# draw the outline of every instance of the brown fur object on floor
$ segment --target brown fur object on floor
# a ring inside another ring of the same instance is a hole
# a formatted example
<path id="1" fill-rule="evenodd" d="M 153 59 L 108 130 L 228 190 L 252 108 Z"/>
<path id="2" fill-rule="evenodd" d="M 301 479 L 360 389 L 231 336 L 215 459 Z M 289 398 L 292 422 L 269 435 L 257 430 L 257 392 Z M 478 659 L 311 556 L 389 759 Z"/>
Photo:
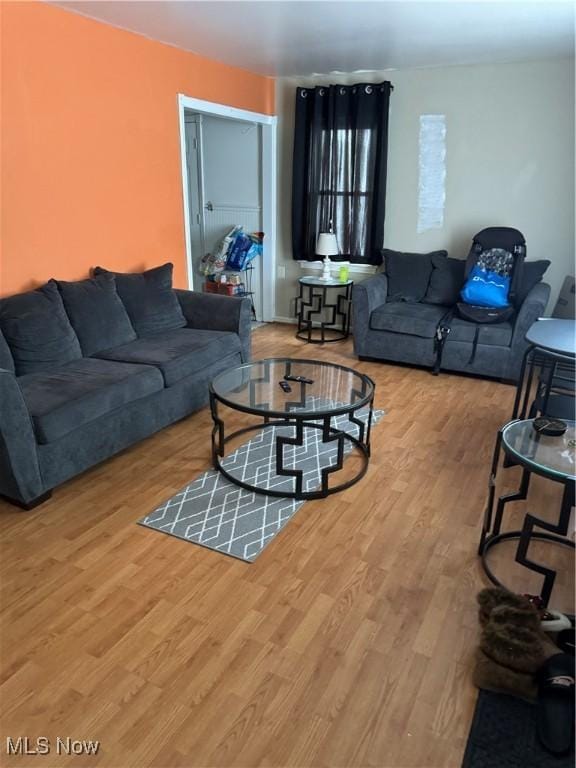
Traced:
<path id="1" fill-rule="evenodd" d="M 511 695 L 531 701 L 536 699 L 538 690 L 533 675 L 513 670 L 497 664 L 491 659 L 486 656 L 479 647 L 476 652 L 473 674 L 473 682 L 478 688 Z"/>
<path id="2" fill-rule="evenodd" d="M 479 612 L 479 620 L 482 627 L 479 650 L 477 654 L 474 675 L 474 682 L 478 687 L 514 695 L 529 699 L 535 698 L 537 689 L 534 678 L 536 672 L 548 658 L 559 651 L 543 632 L 538 612 L 526 598 L 499 588 L 489 588 L 481 591 L 478 596 Z"/>
<path id="3" fill-rule="evenodd" d="M 492 587 L 481 590 L 477 596 L 477 600 L 479 607 L 479 622 L 483 627 L 489 619 L 493 609 L 507 605 L 515 608 L 531 610 L 536 614 L 536 612 L 529 600 L 522 595 L 518 595 L 500 587 Z"/>
<path id="4" fill-rule="evenodd" d="M 538 626 L 534 627 L 530 621 L 524 622 L 531 617 L 527 617 L 523 612 L 507 606 L 493 610 L 491 618 L 482 630 L 480 641 L 480 647 L 488 657 L 498 664 L 512 670 L 534 674 L 542 665 L 546 658 L 542 642 L 543 638 Z"/>

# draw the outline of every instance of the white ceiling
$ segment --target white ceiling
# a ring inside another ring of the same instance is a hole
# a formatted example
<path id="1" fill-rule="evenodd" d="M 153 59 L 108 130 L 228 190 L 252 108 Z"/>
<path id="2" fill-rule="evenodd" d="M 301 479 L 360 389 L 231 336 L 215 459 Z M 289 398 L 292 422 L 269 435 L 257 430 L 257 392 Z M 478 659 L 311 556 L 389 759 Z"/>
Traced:
<path id="1" fill-rule="evenodd" d="M 267 0 L 155 1 L 92 0 L 67 2 L 59 0 L 56 4 L 67 9 L 184 49 L 259 73 L 274 76 L 298 76 L 321 73 L 496 62 L 556 57 L 574 54 L 574 3 L 551 0 L 527 2 L 520 0 L 456 0 L 440 2 L 436 0 L 335 0 L 310 2 L 306 0 Z"/>

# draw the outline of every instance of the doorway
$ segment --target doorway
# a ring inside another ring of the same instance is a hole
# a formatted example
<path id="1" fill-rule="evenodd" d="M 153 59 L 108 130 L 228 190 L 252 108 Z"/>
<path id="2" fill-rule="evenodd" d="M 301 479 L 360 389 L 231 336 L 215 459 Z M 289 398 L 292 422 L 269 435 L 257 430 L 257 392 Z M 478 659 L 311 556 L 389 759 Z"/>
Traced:
<path id="1" fill-rule="evenodd" d="M 203 257 L 214 250 L 233 226 L 242 225 L 246 232 L 264 231 L 263 254 L 254 260 L 252 269 L 245 276 L 247 290 L 251 291 L 256 318 L 260 321 L 273 321 L 275 313 L 274 301 L 275 259 L 274 254 L 276 203 L 275 192 L 275 156 L 276 118 L 179 96 L 185 229 L 189 285 L 194 290 L 202 290 L 205 279 L 200 268 Z"/>

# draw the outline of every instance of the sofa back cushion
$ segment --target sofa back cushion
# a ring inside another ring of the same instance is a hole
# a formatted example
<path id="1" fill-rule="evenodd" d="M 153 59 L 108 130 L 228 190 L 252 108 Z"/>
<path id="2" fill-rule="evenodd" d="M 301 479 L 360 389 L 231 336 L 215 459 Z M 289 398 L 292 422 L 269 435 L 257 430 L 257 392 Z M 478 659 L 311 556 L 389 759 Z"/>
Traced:
<path id="1" fill-rule="evenodd" d="M 139 273 L 110 272 L 102 267 L 95 267 L 94 275 L 113 274 L 116 279 L 116 288 L 138 337 L 152 336 L 153 334 L 185 327 L 186 321 L 176 295 L 172 289 L 172 272 L 174 268 L 173 264 L 168 263 Z"/>
<path id="2" fill-rule="evenodd" d="M 9 347 L 14 361 L 16 375 L 35 373 L 82 357 L 80 344 L 67 316 L 62 300 L 55 281 L 51 281 L 36 290 L 16 295 L 0 300 L 0 328 Z"/>
<path id="3" fill-rule="evenodd" d="M 424 297 L 428 288 L 433 268 L 432 256 L 447 257 L 447 251 L 438 251 L 427 253 L 416 253 L 400 252 L 387 249 L 383 249 L 382 254 L 384 258 L 385 271 L 388 278 L 388 301 L 420 302 Z"/>
<path id="4" fill-rule="evenodd" d="M 136 334 L 123 303 L 117 293 L 114 275 L 110 273 L 103 273 L 93 278 L 75 282 L 57 281 L 67 314 L 79 340 L 83 354 L 88 357 L 100 351 L 122 345 L 136 339 Z"/>
<path id="5" fill-rule="evenodd" d="M 534 261 L 525 261 L 523 264 L 520 282 L 517 286 L 515 301 L 516 308 L 520 308 L 531 290 L 540 282 L 551 263 L 549 260 L 538 260 Z"/>
<path id="6" fill-rule="evenodd" d="M 1 331 L 0 332 L 0 368 L 15 373 L 15 368 L 14 361 L 9 347 Z"/>
<path id="7" fill-rule="evenodd" d="M 423 299 L 425 303 L 442 305 L 452 307 L 460 300 L 460 292 L 465 280 L 465 272 L 466 260 L 448 258 L 433 253 L 432 260 L 433 267 L 427 291 Z"/>
<path id="8" fill-rule="evenodd" d="M 116 287 L 119 295 L 123 302 L 135 331 L 138 337 L 144 337 L 186 326 L 186 321 L 176 295 L 172 289 L 172 280 L 173 264 L 168 263 L 141 273 L 111 273 L 99 266 L 94 269 L 94 275 L 113 274 L 116 279 Z"/>

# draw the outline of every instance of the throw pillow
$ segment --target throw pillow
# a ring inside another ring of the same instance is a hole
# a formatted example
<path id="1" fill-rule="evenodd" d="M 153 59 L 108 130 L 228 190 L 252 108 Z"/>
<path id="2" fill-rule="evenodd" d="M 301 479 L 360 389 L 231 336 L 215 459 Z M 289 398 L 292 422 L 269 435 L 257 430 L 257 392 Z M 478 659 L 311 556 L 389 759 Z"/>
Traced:
<path id="1" fill-rule="evenodd" d="M 439 257 L 447 257 L 447 251 L 438 251 L 427 253 L 414 253 L 400 252 L 388 249 L 383 249 L 384 265 L 385 271 L 388 277 L 388 292 L 387 301 L 421 302 L 424 297 L 428 288 L 432 271 L 432 258 L 435 254 Z"/>
<path id="2" fill-rule="evenodd" d="M 139 273 L 112 273 L 100 267 L 94 269 L 94 275 L 107 274 L 113 274 L 116 279 L 116 288 L 138 337 L 146 337 L 160 332 L 186 327 L 186 321 L 175 293 L 172 289 L 172 280 L 173 264 L 168 263 L 161 266 Z"/>
<path id="3" fill-rule="evenodd" d="M 518 308 L 520 307 L 533 287 L 540 282 L 551 263 L 549 260 L 539 260 L 535 261 L 525 261 L 523 265 L 521 279 L 517 288 L 515 303 Z"/>
<path id="4" fill-rule="evenodd" d="M 435 304 L 447 306 L 454 306 L 460 299 L 460 291 L 464 283 L 466 261 L 460 259 L 448 258 L 434 254 L 432 257 L 432 262 L 433 268 L 428 288 L 424 297 L 423 302 L 431 304 Z"/>
<path id="5" fill-rule="evenodd" d="M 77 336 L 69 321 L 55 281 L 50 281 L 39 289 L 5 298 L 0 301 L 0 328 L 11 351 L 17 376 L 34 373 L 81 358 L 82 354 Z"/>
<path id="6" fill-rule="evenodd" d="M 93 278 L 75 282 L 57 281 L 67 314 L 78 337 L 83 354 L 89 356 L 105 349 L 110 349 L 135 340 L 136 335 L 124 306 L 117 293 L 114 276 L 109 273 L 104 273 Z"/>

